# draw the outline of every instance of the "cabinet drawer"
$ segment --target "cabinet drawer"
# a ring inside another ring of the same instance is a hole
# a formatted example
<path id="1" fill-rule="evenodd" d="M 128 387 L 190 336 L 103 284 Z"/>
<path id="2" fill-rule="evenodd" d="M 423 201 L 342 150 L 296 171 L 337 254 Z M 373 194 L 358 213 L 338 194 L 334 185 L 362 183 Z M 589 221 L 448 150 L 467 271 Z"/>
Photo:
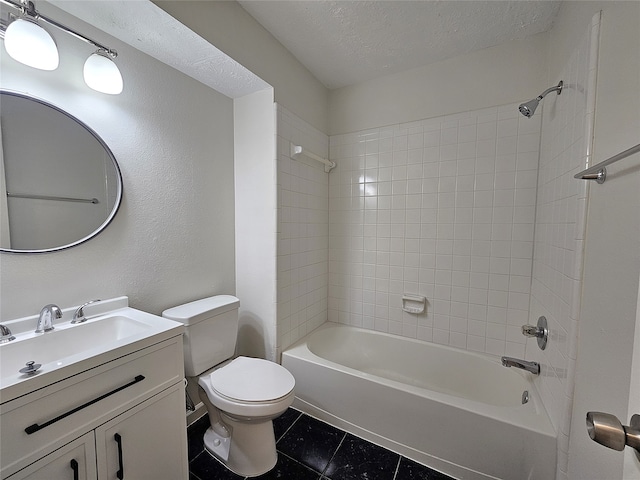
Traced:
<path id="1" fill-rule="evenodd" d="M 86 371 L 2 405 L 0 420 L 0 446 L 2 454 L 2 479 L 31 463 L 35 459 L 51 452 L 61 445 L 78 437 L 173 384 L 183 381 L 182 337 L 176 337 Z"/>

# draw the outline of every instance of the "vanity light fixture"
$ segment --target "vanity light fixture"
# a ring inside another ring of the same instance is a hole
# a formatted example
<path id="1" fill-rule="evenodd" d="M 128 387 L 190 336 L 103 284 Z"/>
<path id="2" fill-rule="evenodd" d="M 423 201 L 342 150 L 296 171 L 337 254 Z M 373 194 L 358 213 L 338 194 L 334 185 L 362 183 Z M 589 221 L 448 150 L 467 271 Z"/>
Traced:
<path id="1" fill-rule="evenodd" d="M 84 64 L 83 73 L 85 83 L 91 88 L 97 91 L 108 94 L 120 94 L 123 89 L 123 80 L 120 72 L 117 66 L 109 57 L 109 53 L 103 49 L 99 49 L 89 57 Z"/>
<path id="2" fill-rule="evenodd" d="M 56 44 L 51 36 L 45 29 L 40 26 L 33 20 L 25 18 L 19 18 L 10 23 L 5 32 L 5 48 L 8 54 L 14 59 L 19 62 L 34 68 L 44 70 L 55 70 L 59 64 L 59 56 Z"/>
<path id="3" fill-rule="evenodd" d="M 98 49 L 88 57 L 84 65 L 83 72 L 85 83 L 91 88 L 102 93 L 113 94 L 120 94 L 123 89 L 123 78 L 117 66 L 113 61 L 117 56 L 116 51 L 99 43 L 92 39 L 69 28 L 50 18 L 39 13 L 32 0 L 23 0 L 19 2 L 12 0 L 0 0 L 0 2 L 20 10 L 20 16 L 9 23 L 3 32 L 5 47 L 8 54 L 17 61 L 31 67 L 43 70 L 54 70 L 58 67 L 59 61 L 58 49 L 53 38 L 38 22 L 42 21 L 94 46 Z"/>

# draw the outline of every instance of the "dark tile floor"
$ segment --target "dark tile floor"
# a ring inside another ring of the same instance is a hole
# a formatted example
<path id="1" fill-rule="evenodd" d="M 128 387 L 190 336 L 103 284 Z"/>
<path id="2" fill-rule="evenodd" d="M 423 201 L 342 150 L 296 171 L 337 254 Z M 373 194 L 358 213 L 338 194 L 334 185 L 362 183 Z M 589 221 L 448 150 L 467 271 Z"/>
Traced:
<path id="1" fill-rule="evenodd" d="M 274 470 L 255 478 L 259 480 L 285 479 L 300 480 L 454 480 L 449 477 L 390 451 L 317 420 L 291 408 L 274 422 L 278 460 Z M 190 472 L 190 480 L 241 480 L 244 478 L 231 472 L 204 450 L 203 441 L 204 432 L 209 425 L 207 415 L 188 428 Z"/>

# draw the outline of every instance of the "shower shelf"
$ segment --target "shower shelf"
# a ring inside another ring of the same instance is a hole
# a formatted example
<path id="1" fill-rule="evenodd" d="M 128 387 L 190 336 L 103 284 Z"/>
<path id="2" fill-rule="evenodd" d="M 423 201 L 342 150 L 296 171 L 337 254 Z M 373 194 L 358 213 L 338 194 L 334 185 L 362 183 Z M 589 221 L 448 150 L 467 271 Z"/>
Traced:
<path id="1" fill-rule="evenodd" d="M 575 179 L 594 180 L 599 184 L 605 183 L 606 177 L 606 166 L 607 166 L 634 154 L 640 152 L 640 143 L 630 148 L 599 163 L 574 175 Z"/>
<path id="2" fill-rule="evenodd" d="M 402 310 L 409 313 L 414 314 L 420 314 L 424 312 L 426 307 L 426 297 L 417 295 L 405 294 L 402 298 Z"/>

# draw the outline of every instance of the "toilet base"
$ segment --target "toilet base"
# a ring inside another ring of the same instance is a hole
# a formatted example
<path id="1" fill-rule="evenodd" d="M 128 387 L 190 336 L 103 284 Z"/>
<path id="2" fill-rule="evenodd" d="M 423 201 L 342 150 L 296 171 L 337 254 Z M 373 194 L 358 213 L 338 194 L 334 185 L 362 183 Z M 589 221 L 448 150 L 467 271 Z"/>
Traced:
<path id="1" fill-rule="evenodd" d="M 230 470 L 238 475 L 252 477 L 261 475 L 269 471 L 276 465 L 277 455 L 272 420 L 246 423 L 237 421 L 225 414 L 221 414 L 223 429 L 219 423 L 207 429 L 204 436 L 204 445 L 206 450 L 220 461 Z"/>

